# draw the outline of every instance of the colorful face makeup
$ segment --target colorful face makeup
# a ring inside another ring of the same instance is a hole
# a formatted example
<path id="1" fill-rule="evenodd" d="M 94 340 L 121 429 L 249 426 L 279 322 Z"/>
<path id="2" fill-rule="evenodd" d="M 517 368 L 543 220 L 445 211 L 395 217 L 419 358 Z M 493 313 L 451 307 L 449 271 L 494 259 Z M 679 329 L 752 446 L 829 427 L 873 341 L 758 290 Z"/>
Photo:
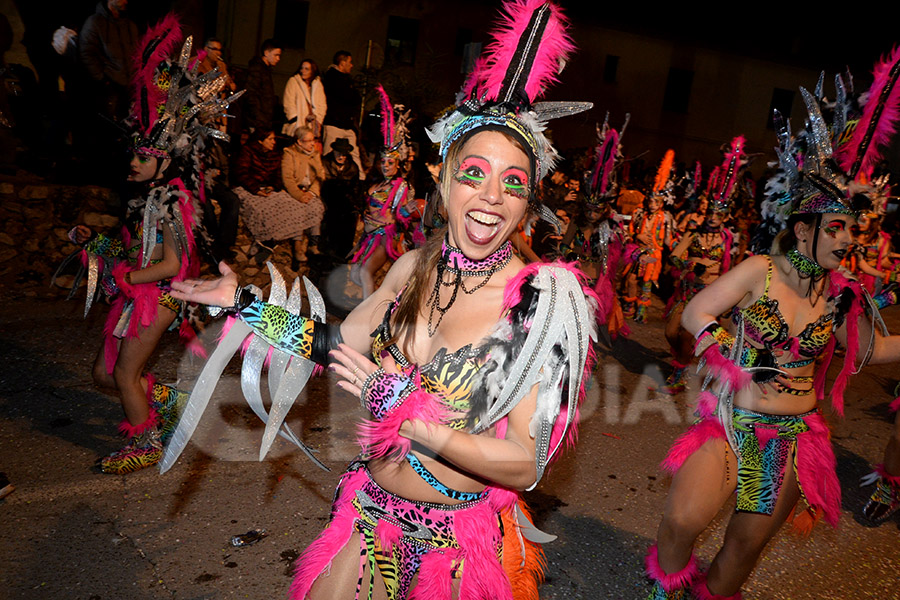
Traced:
<path id="1" fill-rule="evenodd" d="M 520 148 L 503 133 L 492 131 L 478 132 L 465 142 L 459 153 L 459 158 L 447 163 L 453 167 L 446 174 L 450 179 L 449 191 L 445 200 L 448 218 L 448 239 L 451 244 L 461 249 L 468 258 L 480 260 L 498 248 L 516 228 L 527 210 L 530 179 L 528 172 L 528 158 Z"/>
<path id="2" fill-rule="evenodd" d="M 503 182 L 506 192 L 518 198 L 527 200 L 528 196 L 528 175 L 521 169 L 513 167 L 504 172 L 503 177 Z"/>
<path id="3" fill-rule="evenodd" d="M 158 158 L 139 153 L 135 153 L 130 163 L 130 172 L 127 179 L 130 181 L 141 182 L 150 180 L 156 175 Z"/>
<path id="4" fill-rule="evenodd" d="M 847 229 L 847 224 L 844 220 L 836 219 L 832 219 L 821 226 L 825 234 L 832 238 L 836 238 L 839 233 Z"/>
<path id="5" fill-rule="evenodd" d="M 480 156 L 469 156 L 462 161 L 454 173 L 455 181 L 473 188 L 479 187 L 491 173 L 491 168 L 489 162 Z M 525 171 L 516 167 L 511 167 L 502 173 L 503 190 L 516 198 L 527 199 L 528 195 L 528 177 Z"/>
<path id="6" fill-rule="evenodd" d="M 483 158 L 475 156 L 471 156 L 464 159 L 457 168 L 454 174 L 456 181 L 464 185 L 475 188 L 482 184 L 491 171 L 490 164 Z"/>

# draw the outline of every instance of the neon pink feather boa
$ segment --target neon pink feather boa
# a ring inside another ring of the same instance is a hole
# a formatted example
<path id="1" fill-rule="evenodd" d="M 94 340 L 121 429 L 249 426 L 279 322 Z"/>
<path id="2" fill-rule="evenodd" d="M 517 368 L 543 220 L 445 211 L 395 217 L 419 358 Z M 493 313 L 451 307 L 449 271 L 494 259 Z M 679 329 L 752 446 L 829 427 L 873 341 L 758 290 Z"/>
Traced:
<path id="1" fill-rule="evenodd" d="M 700 573 L 700 569 L 692 552 L 688 562 L 681 570 L 670 574 L 665 572 L 659 563 L 658 556 L 658 546 L 655 544 L 649 548 L 645 561 L 646 574 L 650 578 L 658 582 L 663 589 L 668 593 L 689 587 Z"/>

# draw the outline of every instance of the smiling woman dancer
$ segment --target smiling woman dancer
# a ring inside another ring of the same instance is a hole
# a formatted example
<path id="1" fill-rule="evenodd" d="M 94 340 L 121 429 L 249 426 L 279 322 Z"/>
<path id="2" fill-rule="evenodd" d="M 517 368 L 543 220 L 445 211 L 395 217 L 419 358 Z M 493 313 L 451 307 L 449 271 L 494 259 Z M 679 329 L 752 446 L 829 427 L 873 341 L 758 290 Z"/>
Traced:
<path id="1" fill-rule="evenodd" d="M 525 265 L 513 255 L 508 239 L 530 208 L 542 211 L 534 196 L 556 153 L 541 132 L 550 116 L 532 103 L 537 92 L 556 77 L 560 60 L 572 50 L 558 7 L 529 0 L 506 3 L 507 15 L 486 60 L 467 83 L 466 103 L 439 121 L 429 133 L 440 145 L 444 166 L 440 181 L 449 223 L 422 248 L 404 254 L 393 265 L 381 287 L 351 313 L 338 330 L 289 313 L 241 291 L 233 274 L 214 282 L 191 281 L 179 286 L 182 297 L 232 307 L 243 321 L 277 347 L 324 363 L 329 349 L 340 388 L 358 396 L 372 417 L 361 426 L 362 453 L 342 478 L 335 497 L 330 524 L 299 558 L 291 598 L 370 598 L 489 599 L 536 598 L 541 559 L 515 491 L 536 486 L 550 460 L 573 433 L 584 375 L 591 366 L 591 340 L 595 339 L 596 300 L 577 272 L 562 265 Z M 572 114 L 591 105 L 555 104 L 553 115 Z"/>
<path id="2" fill-rule="evenodd" d="M 883 100 L 875 90 L 853 135 L 844 137 L 844 122 L 836 122 L 830 130 L 820 114 L 820 98 L 800 88 L 810 115 L 810 129 L 795 139 L 778 123 L 781 169 L 767 186 L 768 198 L 763 214 L 776 214 L 784 219 L 771 256 L 756 256 L 746 260 L 698 293 L 685 309 L 681 323 L 696 338 L 695 353 L 715 380 L 714 393 L 703 391 L 698 402 L 699 421 L 677 440 L 662 466 L 675 473 L 657 540 L 647 558 L 647 571 L 655 583 L 649 598 L 740 598 L 740 587 L 751 573 L 762 550 L 802 499 L 807 509 L 793 518 L 796 529 L 808 531 L 820 517 L 835 526 L 840 515 L 840 490 L 827 426 L 817 405 L 824 397 L 825 376 L 837 341 L 847 350 L 844 364 L 831 392 L 833 408 L 842 415 L 843 392 L 855 363 L 885 363 L 900 360 L 900 336 L 883 337 L 875 329 L 876 311 L 860 286 L 837 271 L 851 241 L 851 232 L 861 200 L 854 177 L 870 163 L 872 129 L 878 129 L 876 103 Z M 736 512 L 731 516 L 722 546 L 706 574 L 701 574 L 692 552 L 694 542 L 715 516 L 724 502 L 736 492 Z M 716 319 L 729 310 L 735 327 L 729 332 Z M 843 147 L 836 142 L 849 139 Z"/>

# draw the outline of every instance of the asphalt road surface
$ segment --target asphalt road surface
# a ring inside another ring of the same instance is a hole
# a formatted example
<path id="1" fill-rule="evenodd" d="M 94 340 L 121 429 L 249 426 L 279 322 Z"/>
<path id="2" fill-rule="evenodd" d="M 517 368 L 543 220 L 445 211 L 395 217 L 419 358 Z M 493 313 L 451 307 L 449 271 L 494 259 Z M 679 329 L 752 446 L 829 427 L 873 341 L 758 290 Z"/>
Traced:
<path id="1" fill-rule="evenodd" d="M 0 470 L 8 474 L 18 489 L 0 504 L 0 598 L 112 600 L 247 598 L 286 598 L 293 560 L 326 524 L 332 493 L 342 469 L 355 453 L 353 424 L 361 415 L 359 404 L 322 378 L 314 382 L 289 415 L 288 422 L 333 470 L 325 473 L 285 441 L 277 440 L 264 462 L 256 460 L 263 427 L 240 397 L 237 368 L 232 364 L 205 415 L 201 429 L 174 467 L 163 476 L 154 468 L 126 476 L 103 475 L 95 469 L 95 459 L 120 447 L 114 430 L 122 415 L 117 399 L 97 391 L 90 382 L 90 367 L 99 344 L 105 310 L 99 305 L 85 321 L 78 302 L 34 299 L 6 301 L 0 314 Z M 669 445 L 691 420 L 691 391 L 674 400 L 651 391 L 662 382 L 667 356 L 658 301 L 650 310 L 651 324 L 633 326 L 633 334 L 601 355 L 584 409 L 577 448 L 564 456 L 527 497 L 535 510 L 538 527 L 559 537 L 547 546 L 548 576 L 541 590 L 542 598 L 645 598 L 649 587 L 643 577 L 643 555 L 654 538 L 669 483 L 657 467 Z M 807 540 L 783 531 L 771 543 L 744 589 L 744 599 L 809 599 L 900 598 L 898 517 L 874 529 L 861 522 L 859 509 L 870 491 L 858 488 L 858 481 L 880 458 L 893 421 L 887 410 L 900 368 L 892 365 L 868 368 L 849 385 L 845 420 L 830 418 L 844 498 L 841 525 L 835 531 L 821 524 Z M 203 361 L 192 359 L 169 333 L 151 367 L 165 381 L 190 386 Z M 697 550 L 702 562 L 708 563 L 721 541 L 731 506 L 726 506 L 713 526 L 700 539 Z M 269 536 L 246 548 L 231 547 L 230 537 L 263 527 Z M 900 308 L 885 311 L 891 329 L 900 332 Z"/>

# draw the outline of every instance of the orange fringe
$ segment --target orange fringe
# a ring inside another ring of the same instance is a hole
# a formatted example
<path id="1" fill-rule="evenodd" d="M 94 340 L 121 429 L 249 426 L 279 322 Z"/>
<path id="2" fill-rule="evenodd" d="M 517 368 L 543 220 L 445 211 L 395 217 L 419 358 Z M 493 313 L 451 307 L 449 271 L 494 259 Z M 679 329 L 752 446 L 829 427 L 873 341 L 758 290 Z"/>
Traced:
<path id="1" fill-rule="evenodd" d="M 819 508 L 808 507 L 804 510 L 795 512 L 789 517 L 788 522 L 792 524 L 792 532 L 804 537 L 808 537 L 815 526 L 823 516 L 823 510 Z"/>
<path id="2" fill-rule="evenodd" d="M 658 170 L 653 188 L 653 193 L 658 192 L 664 188 L 669 178 L 674 161 L 675 154 L 673 149 L 669 149 L 664 156 Z"/>
<path id="3" fill-rule="evenodd" d="M 504 511 L 501 513 L 504 535 L 503 539 L 502 564 L 511 585 L 514 600 L 539 600 L 538 587 L 543 581 L 546 561 L 542 547 L 538 544 L 529 541 L 523 537 L 519 537 L 516 516 L 513 511 Z M 520 499 L 518 504 L 524 514 L 531 518 L 531 514 L 524 502 Z M 523 557 L 522 542 L 524 542 L 524 564 Z"/>

